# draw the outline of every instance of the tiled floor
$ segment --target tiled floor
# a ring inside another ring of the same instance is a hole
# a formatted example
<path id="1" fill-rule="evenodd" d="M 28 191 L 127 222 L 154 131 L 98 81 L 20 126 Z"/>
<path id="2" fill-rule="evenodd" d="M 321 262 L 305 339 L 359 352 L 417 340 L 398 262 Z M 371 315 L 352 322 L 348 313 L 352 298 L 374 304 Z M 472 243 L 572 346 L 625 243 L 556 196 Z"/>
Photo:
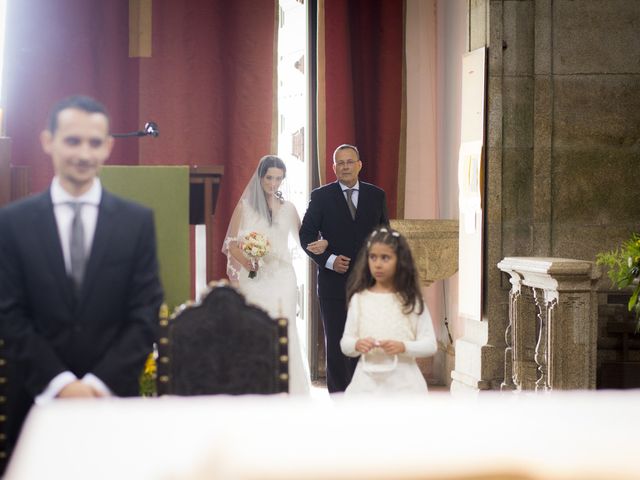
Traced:
<path id="1" fill-rule="evenodd" d="M 429 385 L 428 388 L 430 393 L 440 393 L 449 394 L 450 392 L 450 387 L 445 385 Z"/>
<path id="2" fill-rule="evenodd" d="M 326 383 L 322 380 L 319 380 L 312 382 L 311 397 L 315 399 L 329 399 L 330 397 L 328 392 L 326 388 Z M 444 385 L 429 385 L 428 387 L 430 393 L 449 394 L 450 390 L 448 386 Z"/>

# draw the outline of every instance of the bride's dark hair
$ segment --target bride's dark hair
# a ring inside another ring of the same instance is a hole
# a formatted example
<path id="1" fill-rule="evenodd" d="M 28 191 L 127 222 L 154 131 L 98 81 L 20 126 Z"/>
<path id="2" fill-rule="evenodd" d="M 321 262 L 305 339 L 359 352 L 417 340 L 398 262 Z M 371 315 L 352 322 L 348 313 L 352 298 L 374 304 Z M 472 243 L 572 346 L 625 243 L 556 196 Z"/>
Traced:
<path id="1" fill-rule="evenodd" d="M 261 216 L 268 220 L 270 225 L 272 222 L 272 215 L 267 204 L 262 186 L 260 180 L 266 175 L 269 168 L 275 168 L 283 170 L 283 180 L 286 175 L 286 165 L 282 159 L 274 155 L 267 155 L 261 158 L 252 178 L 249 182 L 242 196 L 249 206 Z M 284 200 L 281 193 L 274 194 L 282 203 Z"/>

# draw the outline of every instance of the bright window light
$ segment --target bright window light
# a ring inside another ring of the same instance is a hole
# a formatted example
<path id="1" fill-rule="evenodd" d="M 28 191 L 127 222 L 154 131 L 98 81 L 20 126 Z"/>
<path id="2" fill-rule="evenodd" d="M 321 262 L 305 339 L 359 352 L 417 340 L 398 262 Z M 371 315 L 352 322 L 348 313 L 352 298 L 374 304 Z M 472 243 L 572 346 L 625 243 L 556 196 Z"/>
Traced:
<path id="1" fill-rule="evenodd" d="M 4 106 L 5 104 L 3 88 L 4 68 L 4 64 L 6 21 L 6 9 L 8 0 L 0 0 L 0 137 L 4 137 L 5 133 Z"/>
<path id="2" fill-rule="evenodd" d="M 6 26 L 6 9 L 8 0 L 0 0 L 0 106 L 4 105 L 3 88 L 3 81 L 4 75 L 3 71 L 4 63 L 5 39 Z"/>
<path id="3" fill-rule="evenodd" d="M 278 64 L 277 68 L 278 82 L 278 111 L 279 115 L 278 136 L 278 155 L 285 161 L 287 168 L 288 198 L 296 207 L 300 215 L 304 214 L 308 200 L 308 176 L 309 166 L 305 155 L 306 149 L 307 96 L 306 55 L 306 7 L 303 0 L 279 0 Z M 309 297 L 307 282 L 308 258 L 300 249 L 296 249 L 293 263 L 298 282 L 299 302 L 298 329 L 303 349 L 306 349 L 308 332 L 307 326 Z"/>

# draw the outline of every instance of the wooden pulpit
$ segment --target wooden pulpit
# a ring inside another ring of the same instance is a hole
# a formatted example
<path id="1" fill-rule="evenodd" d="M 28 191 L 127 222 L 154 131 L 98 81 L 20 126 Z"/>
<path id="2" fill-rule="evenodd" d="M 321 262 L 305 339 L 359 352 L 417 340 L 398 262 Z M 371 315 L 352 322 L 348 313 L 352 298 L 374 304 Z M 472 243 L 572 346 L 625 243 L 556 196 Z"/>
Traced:
<path id="1" fill-rule="evenodd" d="M 211 165 L 207 166 L 190 166 L 190 172 L 189 209 L 189 223 L 192 225 L 205 225 L 206 235 L 206 279 L 207 283 L 214 280 L 214 258 L 213 254 L 214 250 L 213 239 L 213 220 L 216 207 L 218 194 L 222 177 L 224 173 L 224 166 L 220 165 Z"/>
<path id="2" fill-rule="evenodd" d="M 29 167 L 25 166 L 15 166 L 11 165 L 11 138 L 7 137 L 0 137 L 0 207 L 29 194 Z"/>
<path id="3" fill-rule="evenodd" d="M 7 137 L 0 137 L 0 207 L 10 202 L 11 198 L 11 169 L 10 165 L 11 149 L 11 140 Z"/>

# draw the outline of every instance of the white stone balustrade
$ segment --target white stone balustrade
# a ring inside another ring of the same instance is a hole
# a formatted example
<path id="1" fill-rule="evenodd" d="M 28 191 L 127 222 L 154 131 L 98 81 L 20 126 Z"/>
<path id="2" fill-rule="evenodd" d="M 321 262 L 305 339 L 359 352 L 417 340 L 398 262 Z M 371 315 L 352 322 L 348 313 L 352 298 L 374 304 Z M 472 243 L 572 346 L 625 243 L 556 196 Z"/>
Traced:
<path id="1" fill-rule="evenodd" d="M 505 375 L 501 390 L 531 390 L 542 391 L 558 389 L 594 389 L 596 380 L 597 327 L 597 298 L 595 284 L 600 275 L 600 270 L 593 262 L 572 259 L 533 257 L 507 257 L 497 264 L 500 270 L 510 275 L 509 321 L 505 334 Z"/>

